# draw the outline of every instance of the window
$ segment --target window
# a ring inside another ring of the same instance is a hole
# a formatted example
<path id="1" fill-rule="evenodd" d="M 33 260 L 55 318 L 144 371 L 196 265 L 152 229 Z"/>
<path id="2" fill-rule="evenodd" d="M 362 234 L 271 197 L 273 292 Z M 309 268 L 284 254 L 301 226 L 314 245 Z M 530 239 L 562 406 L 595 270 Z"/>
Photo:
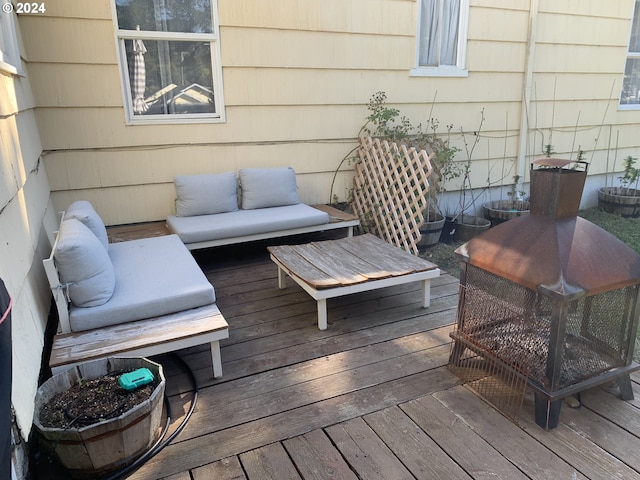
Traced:
<path id="1" fill-rule="evenodd" d="M 630 38 L 620 102 L 621 109 L 640 109 L 640 0 L 636 0 L 634 13 L 632 22 Z"/>
<path id="2" fill-rule="evenodd" d="M 465 71 L 465 59 L 468 15 L 469 5 L 468 0 L 419 0 L 417 33 L 416 68 L 412 69 L 411 75 L 467 76 L 469 72 Z"/>
<path id="3" fill-rule="evenodd" d="M 15 26 L 13 13 L 0 13 L 0 69 L 11 74 L 22 74 L 21 61 Z"/>
<path id="4" fill-rule="evenodd" d="M 216 0 L 115 0 L 115 13 L 117 25 L 117 34 L 127 122 L 131 124 L 209 122 L 224 122 L 224 113 Z"/>

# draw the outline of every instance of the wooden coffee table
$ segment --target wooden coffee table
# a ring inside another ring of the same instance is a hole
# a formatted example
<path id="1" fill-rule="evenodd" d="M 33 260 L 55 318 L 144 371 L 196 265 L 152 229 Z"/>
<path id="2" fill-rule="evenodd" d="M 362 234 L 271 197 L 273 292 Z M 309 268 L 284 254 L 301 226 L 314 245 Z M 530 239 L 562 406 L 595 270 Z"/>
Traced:
<path id="1" fill-rule="evenodd" d="M 285 274 L 287 274 L 310 295 L 317 301 L 318 319 L 318 326 L 321 331 L 327 329 L 327 312 L 326 299 L 335 297 L 418 281 L 422 282 L 422 307 L 427 308 L 430 304 L 430 280 L 441 275 L 437 266 L 389 244 L 370 234 L 364 235 L 298 245 L 289 245 L 268 247 L 271 259 L 278 267 L 278 280 L 279 288 L 285 288 Z"/>

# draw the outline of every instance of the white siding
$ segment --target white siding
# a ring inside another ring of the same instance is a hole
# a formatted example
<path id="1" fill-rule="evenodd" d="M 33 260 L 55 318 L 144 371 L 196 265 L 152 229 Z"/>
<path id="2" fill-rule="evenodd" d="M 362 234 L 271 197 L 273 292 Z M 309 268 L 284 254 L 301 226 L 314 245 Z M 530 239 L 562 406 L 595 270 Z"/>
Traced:
<path id="1" fill-rule="evenodd" d="M 48 211 L 49 188 L 45 170 L 40 159 L 42 148 L 34 113 L 34 99 L 30 91 L 29 76 L 21 77 L 0 73 L 0 163 L 0 276 L 13 299 L 12 322 L 13 379 L 11 393 L 12 402 L 22 436 L 26 440 L 31 429 L 33 410 L 33 401 L 37 387 L 45 330 L 50 304 L 50 295 L 41 260 L 48 252 L 50 245 L 43 226 L 47 218 L 52 218 Z"/>

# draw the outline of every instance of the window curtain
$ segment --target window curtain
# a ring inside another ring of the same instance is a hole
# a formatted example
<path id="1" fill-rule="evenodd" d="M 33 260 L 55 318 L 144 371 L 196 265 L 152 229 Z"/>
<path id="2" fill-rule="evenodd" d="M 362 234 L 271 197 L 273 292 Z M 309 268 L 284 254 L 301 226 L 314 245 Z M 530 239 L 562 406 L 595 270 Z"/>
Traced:
<path id="1" fill-rule="evenodd" d="M 457 52 L 460 11 L 460 0 L 421 0 L 420 37 L 419 66 L 457 65 Z"/>

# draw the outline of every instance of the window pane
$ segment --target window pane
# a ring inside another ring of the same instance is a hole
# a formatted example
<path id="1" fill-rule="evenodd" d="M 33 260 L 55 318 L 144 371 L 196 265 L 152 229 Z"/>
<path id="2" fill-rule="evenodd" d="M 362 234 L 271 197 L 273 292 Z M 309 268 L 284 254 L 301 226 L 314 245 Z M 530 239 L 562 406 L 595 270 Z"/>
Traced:
<path id="1" fill-rule="evenodd" d="M 627 59 L 620 103 L 623 104 L 633 104 L 637 105 L 640 104 L 640 59 L 635 58 L 633 59 Z"/>
<path id="2" fill-rule="evenodd" d="M 457 52 L 459 33 L 460 9 L 460 0 L 422 0 L 421 7 L 420 29 L 419 66 L 457 65 Z"/>
<path id="3" fill-rule="evenodd" d="M 438 33 L 439 27 L 438 23 L 439 17 L 438 0 L 422 0 L 421 11 L 421 23 L 420 28 L 421 36 L 420 41 L 419 66 L 438 66 Z"/>
<path id="4" fill-rule="evenodd" d="M 119 29 L 136 30 L 138 25 L 144 31 L 184 32 L 189 33 L 213 33 L 211 5 L 210 0 L 116 0 L 116 8 Z"/>
<path id="5" fill-rule="evenodd" d="M 196 42 L 137 40 L 126 40 L 128 71 L 131 84 L 131 92 L 134 115 L 202 113 L 216 113 L 213 84 L 210 44 L 206 42 Z"/>
<path id="6" fill-rule="evenodd" d="M 636 0 L 635 5 L 635 11 L 633 21 L 629 48 L 629 52 L 640 53 L 640 0 Z"/>
<path id="7" fill-rule="evenodd" d="M 460 13 L 460 0 L 443 0 L 442 11 L 442 23 L 440 63 L 442 65 L 456 65 L 459 23 Z"/>

